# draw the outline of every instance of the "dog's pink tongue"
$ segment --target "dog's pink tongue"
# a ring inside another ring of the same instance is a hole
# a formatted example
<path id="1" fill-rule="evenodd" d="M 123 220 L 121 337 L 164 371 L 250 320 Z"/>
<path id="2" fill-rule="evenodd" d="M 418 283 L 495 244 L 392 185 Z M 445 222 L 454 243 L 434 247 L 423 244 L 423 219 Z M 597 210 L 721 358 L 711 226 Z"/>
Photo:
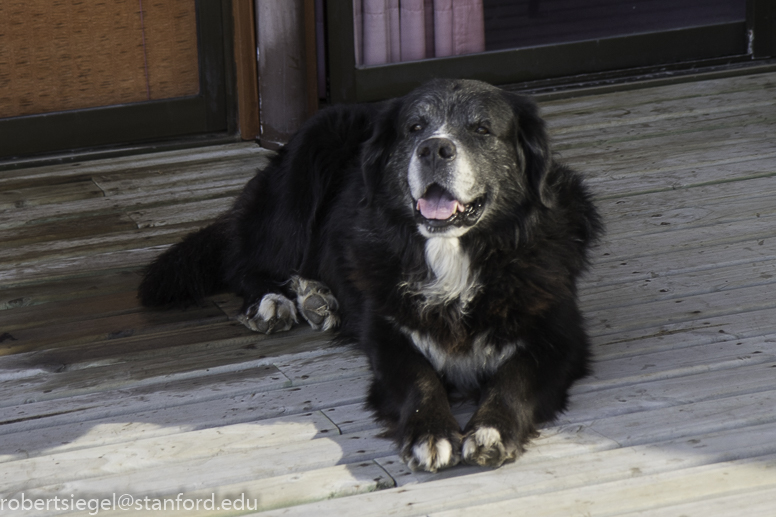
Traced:
<path id="1" fill-rule="evenodd" d="M 464 207 L 446 191 L 441 189 L 433 189 L 418 201 L 418 209 L 423 217 L 427 219 L 441 220 L 445 220 L 451 217 L 459 208 L 463 211 Z"/>

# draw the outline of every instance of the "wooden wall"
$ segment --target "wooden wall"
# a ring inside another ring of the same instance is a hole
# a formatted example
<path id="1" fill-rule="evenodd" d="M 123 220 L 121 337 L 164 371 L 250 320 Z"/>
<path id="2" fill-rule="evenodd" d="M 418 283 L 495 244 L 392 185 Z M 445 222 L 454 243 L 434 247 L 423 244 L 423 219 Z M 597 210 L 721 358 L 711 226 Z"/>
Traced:
<path id="1" fill-rule="evenodd" d="M 15 0 L 3 0 L 0 4 L 0 118 L 178 97 L 198 94 L 199 81 L 195 0 Z"/>

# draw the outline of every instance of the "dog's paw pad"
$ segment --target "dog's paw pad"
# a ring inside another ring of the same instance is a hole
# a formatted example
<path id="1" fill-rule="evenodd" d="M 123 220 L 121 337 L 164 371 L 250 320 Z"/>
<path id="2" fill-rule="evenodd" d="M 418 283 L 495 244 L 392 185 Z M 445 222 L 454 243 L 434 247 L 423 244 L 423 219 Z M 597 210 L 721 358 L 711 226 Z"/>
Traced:
<path id="1" fill-rule="evenodd" d="M 297 294 L 297 303 L 299 311 L 312 327 L 317 330 L 329 330 L 338 327 L 340 322 L 338 311 L 339 305 L 336 299 L 328 288 L 323 284 L 319 282 L 298 277 L 293 277 L 291 287 Z"/>
<path id="2" fill-rule="evenodd" d="M 271 293 L 265 295 L 260 301 L 249 306 L 242 314 L 238 315 L 237 320 L 253 331 L 267 334 L 289 330 L 294 324 L 298 322 L 298 317 L 295 305 L 290 299 L 278 294 Z"/>
<path id="3" fill-rule="evenodd" d="M 502 440 L 501 434 L 496 428 L 484 426 L 475 429 L 467 433 L 464 437 L 462 449 L 463 460 L 466 464 L 493 467 L 498 467 L 504 463 L 514 461 L 520 453 L 518 447 Z"/>
<path id="4" fill-rule="evenodd" d="M 442 438 L 431 436 L 427 436 L 420 439 L 413 444 L 405 447 L 402 455 L 404 460 L 412 470 L 422 470 L 432 472 L 436 472 L 437 470 L 453 466 L 460 462 L 460 454 L 457 449 L 447 438 Z"/>

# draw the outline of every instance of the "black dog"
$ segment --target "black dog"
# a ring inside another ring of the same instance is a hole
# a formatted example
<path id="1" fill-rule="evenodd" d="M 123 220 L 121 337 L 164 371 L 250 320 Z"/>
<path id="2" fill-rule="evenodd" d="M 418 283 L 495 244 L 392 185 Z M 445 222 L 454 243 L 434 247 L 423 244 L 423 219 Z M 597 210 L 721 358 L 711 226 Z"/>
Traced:
<path id="1" fill-rule="evenodd" d="M 532 101 L 476 81 L 436 80 L 407 95 L 380 105 L 358 105 L 326 109 L 311 119 L 275 158 L 249 182 L 230 212 L 161 255 L 148 269 L 139 290 L 142 302 L 149 307 L 185 303 L 225 289 L 245 298 L 240 320 L 256 332 L 288 330 L 302 315 L 314 328 L 340 328 L 340 339 L 358 344 L 368 353 L 375 376 L 367 399 L 411 467 L 434 471 L 460 462 L 492 466 L 515 460 L 540 423 L 551 420 L 566 407 L 569 386 L 588 371 L 589 345 L 576 300 L 576 279 L 585 266 L 588 246 L 601 232 L 600 219 L 578 174 L 553 161 L 543 123 Z M 479 396 L 479 408 L 462 432 L 452 413 L 448 397 L 452 390 Z"/>

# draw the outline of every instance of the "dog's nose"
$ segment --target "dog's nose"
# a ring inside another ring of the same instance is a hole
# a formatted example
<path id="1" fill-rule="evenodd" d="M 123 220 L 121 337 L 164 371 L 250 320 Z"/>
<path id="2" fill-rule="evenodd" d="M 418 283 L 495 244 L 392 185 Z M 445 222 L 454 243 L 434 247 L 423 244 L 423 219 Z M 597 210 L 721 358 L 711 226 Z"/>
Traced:
<path id="1" fill-rule="evenodd" d="M 419 158 L 433 161 L 439 158 L 445 161 L 450 161 L 454 159 L 456 155 L 456 146 L 452 141 L 446 138 L 430 138 L 422 143 L 418 149 L 418 154 Z"/>

